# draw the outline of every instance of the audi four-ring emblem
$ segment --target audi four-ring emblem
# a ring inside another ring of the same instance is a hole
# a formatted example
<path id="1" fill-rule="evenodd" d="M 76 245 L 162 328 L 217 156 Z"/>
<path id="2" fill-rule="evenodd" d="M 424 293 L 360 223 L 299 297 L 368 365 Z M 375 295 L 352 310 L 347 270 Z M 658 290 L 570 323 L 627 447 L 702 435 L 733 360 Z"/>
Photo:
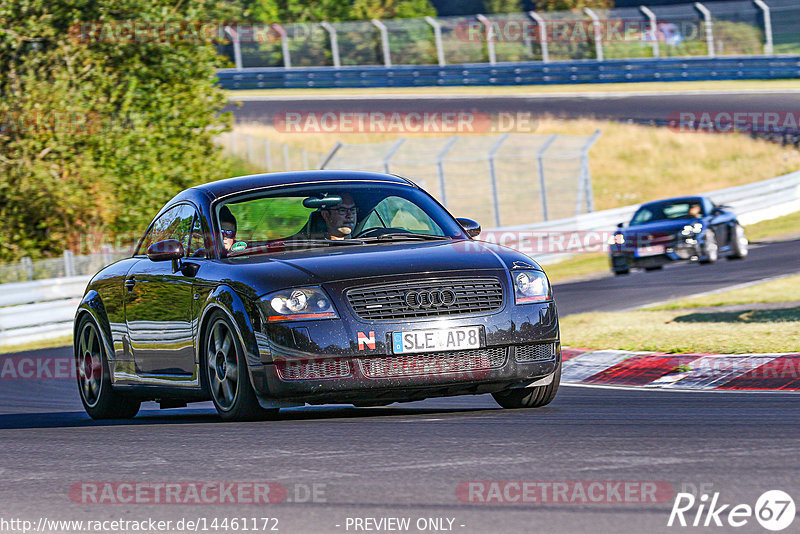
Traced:
<path id="1" fill-rule="evenodd" d="M 426 290 L 410 291 L 405 294 L 405 304 L 409 307 L 415 309 L 423 309 L 449 307 L 456 302 L 456 295 L 454 291 L 449 289 L 435 289 L 433 290 Z"/>

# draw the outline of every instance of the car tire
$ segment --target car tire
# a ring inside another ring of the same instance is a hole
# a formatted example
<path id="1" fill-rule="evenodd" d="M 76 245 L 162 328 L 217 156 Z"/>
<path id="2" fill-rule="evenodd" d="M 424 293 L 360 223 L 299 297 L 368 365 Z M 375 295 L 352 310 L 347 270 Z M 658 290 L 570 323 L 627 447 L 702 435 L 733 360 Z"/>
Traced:
<path id="1" fill-rule="evenodd" d="M 220 417 L 225 421 L 252 421 L 276 418 L 279 408 L 267 409 L 261 407 L 250 381 L 244 350 L 233 322 L 223 313 L 216 310 L 210 318 L 203 340 L 203 350 L 201 362 L 201 374 L 203 382 Z"/>
<path id="2" fill-rule="evenodd" d="M 78 324 L 77 335 L 74 341 L 74 356 L 76 368 L 76 374 L 80 398 L 86 412 L 94 420 L 114 419 L 130 419 L 136 416 L 141 406 L 141 401 L 123 395 L 113 389 L 106 351 L 97 324 L 88 314 L 84 314 Z"/>
<path id="3" fill-rule="evenodd" d="M 561 372 L 561 365 L 559 364 L 554 374 L 552 382 L 549 385 L 526 388 L 513 389 L 496 392 L 492 394 L 496 402 L 502 407 L 506 409 L 535 408 L 542 407 L 550 403 L 555 397 L 560 384 Z"/>
<path id="4" fill-rule="evenodd" d="M 653 271 L 662 270 L 663 268 L 663 266 L 652 266 L 650 267 L 645 267 L 645 271 Z"/>
<path id="5" fill-rule="evenodd" d="M 613 271 L 616 276 L 620 276 L 629 274 L 631 272 L 627 269 L 625 270 L 615 270 Z"/>
<path id="6" fill-rule="evenodd" d="M 704 264 L 710 264 L 717 261 L 719 252 L 715 233 L 711 229 L 707 229 L 703 249 L 703 256 L 699 259 L 699 263 Z"/>
<path id="7" fill-rule="evenodd" d="M 728 260 L 744 259 L 749 254 L 749 243 L 745 234 L 744 228 L 739 224 L 737 223 L 734 229 L 733 241 L 731 245 L 732 254 L 728 256 Z"/>

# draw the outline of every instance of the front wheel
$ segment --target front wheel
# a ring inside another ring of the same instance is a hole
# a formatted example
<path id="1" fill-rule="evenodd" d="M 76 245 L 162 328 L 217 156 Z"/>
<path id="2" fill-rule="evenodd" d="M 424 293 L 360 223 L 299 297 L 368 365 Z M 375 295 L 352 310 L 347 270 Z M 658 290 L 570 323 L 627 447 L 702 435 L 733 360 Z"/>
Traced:
<path id="1" fill-rule="evenodd" d="M 706 231 L 705 241 L 703 248 L 703 256 L 700 258 L 699 263 L 704 264 L 709 264 L 717 261 L 719 252 L 715 233 L 710 229 Z"/>
<path id="2" fill-rule="evenodd" d="M 278 409 L 265 409 L 261 407 L 250 382 L 243 349 L 232 323 L 224 314 L 217 312 L 211 319 L 205 338 L 205 351 L 204 380 L 216 409 L 221 418 L 226 421 L 249 421 L 273 418 L 278 414 Z"/>
<path id="3" fill-rule="evenodd" d="M 81 401 L 88 415 L 94 420 L 109 419 L 129 419 L 135 417 L 140 408 L 141 402 L 135 399 L 124 396 L 113 389 L 111 382 L 108 362 L 103 342 L 96 324 L 90 316 L 84 315 L 80 320 L 74 345 L 74 351 L 77 379 Z"/>
<path id="4" fill-rule="evenodd" d="M 548 385 L 525 388 L 514 389 L 497 392 L 492 394 L 496 402 L 502 407 L 507 409 L 530 408 L 536 408 L 544 406 L 550 403 L 555 397 L 560 384 L 561 372 L 561 366 L 560 363 L 554 374 L 552 382 Z"/>
<path id="5" fill-rule="evenodd" d="M 729 259 L 743 259 L 749 254 L 749 243 L 744 230 L 740 224 L 736 224 L 734 231 L 734 237 L 732 245 L 732 255 L 728 256 Z"/>

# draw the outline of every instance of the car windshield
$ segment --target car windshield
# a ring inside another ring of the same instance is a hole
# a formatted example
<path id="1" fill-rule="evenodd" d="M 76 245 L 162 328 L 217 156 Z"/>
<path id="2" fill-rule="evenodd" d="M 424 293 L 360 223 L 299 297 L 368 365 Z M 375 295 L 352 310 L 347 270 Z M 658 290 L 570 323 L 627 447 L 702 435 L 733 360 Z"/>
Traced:
<path id="1" fill-rule="evenodd" d="M 657 221 L 679 219 L 703 217 L 704 213 L 703 207 L 701 199 L 683 199 L 675 201 L 668 201 L 646 205 L 639 208 L 632 218 L 630 225 L 632 226 L 644 224 Z"/>
<path id="2" fill-rule="evenodd" d="M 244 256 L 259 253 L 278 253 L 310 248 L 330 248 L 342 246 L 361 246 L 387 242 L 467 239 L 466 235 L 457 222 L 428 195 L 415 187 L 399 184 L 373 183 L 344 183 L 339 182 L 277 188 L 240 195 L 215 206 L 215 214 L 220 235 L 221 256 Z"/>

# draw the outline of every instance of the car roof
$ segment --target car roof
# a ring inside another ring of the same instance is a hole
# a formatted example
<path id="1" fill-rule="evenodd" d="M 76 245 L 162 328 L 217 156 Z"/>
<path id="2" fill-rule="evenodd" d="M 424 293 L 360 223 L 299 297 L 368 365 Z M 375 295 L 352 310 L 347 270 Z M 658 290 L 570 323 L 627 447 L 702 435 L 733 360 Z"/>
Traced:
<path id="1" fill-rule="evenodd" d="M 701 202 L 706 200 L 706 197 L 699 195 L 692 196 L 674 197 L 644 203 L 639 207 L 642 207 L 659 204 L 667 202 L 694 201 L 694 202 L 701 201 Z"/>
<path id="2" fill-rule="evenodd" d="M 219 180 L 196 186 L 192 189 L 202 190 L 213 197 L 218 198 L 250 190 L 283 185 L 291 185 L 304 183 L 325 182 L 344 182 L 375 181 L 397 183 L 407 185 L 414 185 L 410 181 L 399 176 L 375 172 L 343 170 L 310 170 L 306 171 L 299 171 L 268 173 L 251 175 Z"/>

